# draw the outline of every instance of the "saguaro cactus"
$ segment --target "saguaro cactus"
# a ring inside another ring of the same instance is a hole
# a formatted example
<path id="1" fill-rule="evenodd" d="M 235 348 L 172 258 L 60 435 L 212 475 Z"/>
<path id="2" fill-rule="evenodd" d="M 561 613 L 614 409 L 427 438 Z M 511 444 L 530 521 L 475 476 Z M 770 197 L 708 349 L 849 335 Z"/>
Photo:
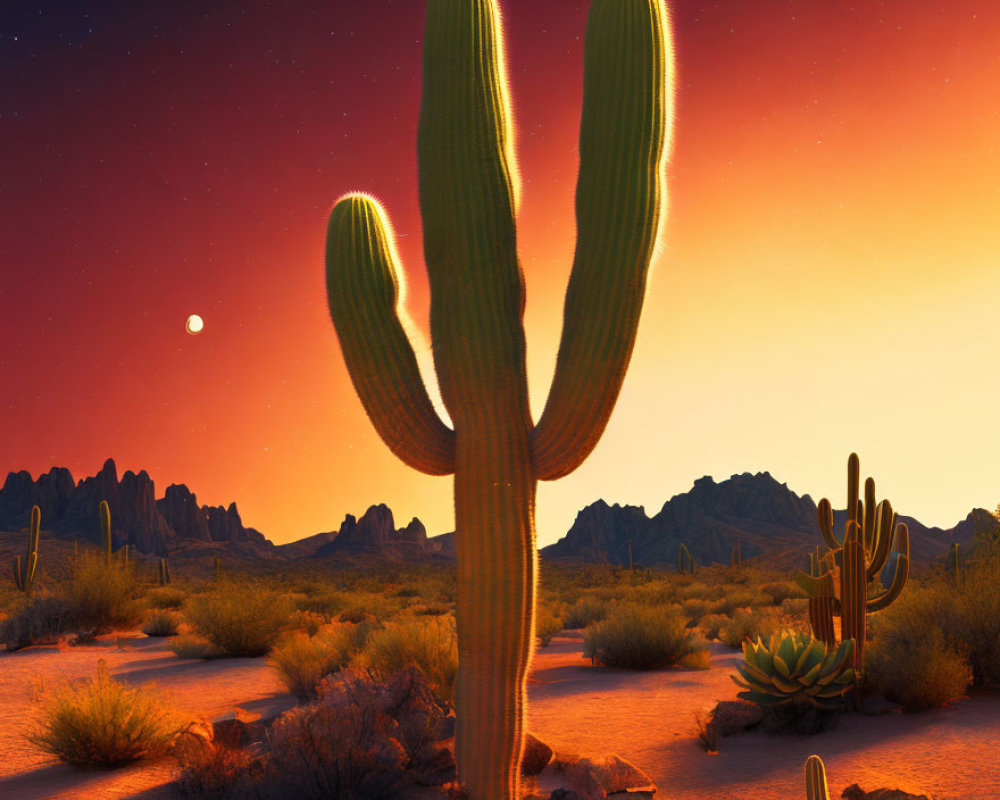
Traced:
<path id="1" fill-rule="evenodd" d="M 824 763 L 818 755 L 812 755 L 807 758 L 804 766 L 806 794 L 807 800 L 830 800 L 829 795 Z"/>
<path id="2" fill-rule="evenodd" d="M 107 501 L 101 500 L 99 507 L 99 511 L 101 532 L 102 544 L 105 555 L 106 564 L 110 567 L 112 560 L 112 543 L 110 513 Z"/>
<path id="3" fill-rule="evenodd" d="M 214 559 L 214 579 L 217 584 L 221 579 L 221 559 L 218 555 Z"/>
<path id="4" fill-rule="evenodd" d="M 29 532 L 26 553 L 23 569 L 20 555 L 15 557 L 13 565 L 14 580 L 16 588 L 26 594 L 30 594 L 36 572 L 38 557 L 38 547 L 40 527 L 40 507 L 35 504 L 31 510 Z"/>
<path id="5" fill-rule="evenodd" d="M 867 615 L 887 607 L 899 596 L 908 578 L 909 564 L 908 528 L 904 523 L 895 524 L 895 514 L 888 499 L 876 505 L 874 479 L 866 478 L 864 501 L 859 498 L 859 458 L 853 452 L 848 459 L 848 478 L 847 519 L 843 541 L 837 540 L 833 532 L 833 513 L 830 501 L 824 497 L 817 506 L 817 513 L 820 532 L 831 550 L 821 559 L 826 571 L 815 567 L 811 576 L 799 571 L 795 579 L 811 597 L 810 609 L 814 632 L 817 638 L 832 637 L 832 615 L 841 616 L 841 640 L 854 639 L 856 644 L 853 667 L 860 677 L 864 673 Z M 874 598 L 868 596 L 868 583 L 881 572 L 893 546 L 898 554 L 893 580 L 888 590 Z M 831 603 L 830 594 L 832 587 L 835 593 Z"/>
<path id="6" fill-rule="evenodd" d="M 430 475 L 454 474 L 456 545 L 458 561 L 458 648 L 456 757 L 459 777 L 474 800 L 517 797 L 527 670 L 532 650 L 536 567 L 534 516 L 536 481 L 560 478 L 574 470 L 597 445 L 616 401 L 632 351 L 663 206 L 663 169 L 672 115 L 672 51 L 664 0 L 592 0 L 584 49 L 584 82 L 576 208 L 578 237 L 553 385 L 540 420 L 533 426 L 528 399 L 523 322 L 524 284 L 516 253 L 514 163 L 498 10 L 494 0 L 428 0 L 418 145 L 419 194 L 431 295 L 430 324 L 435 370 L 453 430 L 434 411 L 398 313 L 399 285 L 389 222 L 379 204 L 366 195 L 350 194 L 337 201 L 329 219 L 326 276 L 331 315 L 354 386 L 374 426 L 391 450 L 407 464 Z"/>
<path id="7" fill-rule="evenodd" d="M 169 565 L 166 559 L 161 557 L 159 560 L 158 571 L 158 583 L 162 586 L 170 583 Z"/>
<path id="8" fill-rule="evenodd" d="M 678 553 L 678 573 L 690 572 L 693 576 L 696 572 L 696 562 L 685 544 L 683 542 L 679 544 Z"/>
<path id="9" fill-rule="evenodd" d="M 960 560 L 959 543 L 954 541 L 950 546 L 946 559 L 946 563 L 947 573 L 954 581 L 958 581 L 960 574 L 961 564 Z"/>
<path id="10" fill-rule="evenodd" d="M 742 558 L 740 541 L 733 544 L 731 559 L 731 568 L 742 568 Z"/>

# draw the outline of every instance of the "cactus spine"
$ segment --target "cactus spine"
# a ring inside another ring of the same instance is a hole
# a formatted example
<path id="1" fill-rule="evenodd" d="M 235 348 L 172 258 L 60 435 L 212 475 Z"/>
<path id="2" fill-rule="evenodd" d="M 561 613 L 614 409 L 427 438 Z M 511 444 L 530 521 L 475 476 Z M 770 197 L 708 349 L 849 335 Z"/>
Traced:
<path id="1" fill-rule="evenodd" d="M 895 524 L 895 514 L 888 500 L 875 504 L 875 481 L 870 477 L 865 480 L 864 501 L 859 496 L 859 482 L 860 472 L 858 456 L 853 452 L 848 459 L 848 478 L 847 519 L 843 541 L 837 540 L 833 532 L 833 513 L 830 501 L 824 497 L 817 506 L 817 514 L 820 531 L 830 550 L 823 558 L 814 560 L 812 574 L 797 573 L 795 580 L 809 594 L 811 601 L 823 601 L 810 605 L 810 616 L 815 636 L 832 645 L 832 615 L 839 615 L 841 619 L 841 640 L 854 639 L 856 643 L 853 666 L 859 678 L 864 673 L 867 615 L 884 609 L 898 597 L 905 585 L 909 570 L 909 543 L 907 526 L 903 523 Z M 868 596 L 868 583 L 880 573 L 893 546 L 898 554 L 893 580 L 888 590 L 874 598 Z"/>
<path id="2" fill-rule="evenodd" d="M 805 787 L 807 800 L 830 800 L 829 796 L 824 763 L 818 755 L 811 755 L 806 760 L 804 769 L 805 775 Z"/>
<path id="3" fill-rule="evenodd" d="M 327 290 L 331 315 L 350 376 L 369 417 L 388 447 L 407 464 L 432 476 L 454 474 L 456 545 L 458 560 L 458 649 L 456 757 L 459 777 L 474 800 L 518 797 L 526 673 L 531 654 L 536 576 L 534 513 L 536 481 L 556 479 L 572 472 L 596 446 L 617 399 L 632 350 L 663 206 L 661 181 L 672 114 L 672 52 L 664 0 L 593 0 L 585 40 L 579 176 L 576 197 L 578 242 L 564 310 L 564 325 L 552 387 L 540 420 L 533 425 L 528 401 L 523 323 L 524 285 L 516 251 L 514 162 L 496 0 L 431 0 L 427 5 L 418 150 L 419 194 L 431 296 L 431 334 L 435 371 L 454 430 L 442 424 L 428 396 L 398 313 L 399 284 L 389 223 L 380 206 L 366 195 L 345 195 L 331 212 L 327 242 Z"/>
<path id="4" fill-rule="evenodd" d="M 107 501 L 101 500 L 99 507 L 100 522 L 102 545 L 104 550 L 107 567 L 111 565 L 112 557 L 112 543 L 110 513 Z"/>
<path id="5" fill-rule="evenodd" d="M 29 595 L 33 585 L 37 567 L 40 526 L 40 516 L 41 512 L 39 506 L 34 505 L 31 512 L 29 531 L 26 553 L 23 568 L 20 555 L 15 557 L 13 565 L 14 581 L 17 589 Z"/>
<path id="6" fill-rule="evenodd" d="M 679 544 L 678 553 L 678 572 L 682 574 L 689 571 L 693 576 L 696 572 L 696 562 L 685 544 L 683 542 Z"/>

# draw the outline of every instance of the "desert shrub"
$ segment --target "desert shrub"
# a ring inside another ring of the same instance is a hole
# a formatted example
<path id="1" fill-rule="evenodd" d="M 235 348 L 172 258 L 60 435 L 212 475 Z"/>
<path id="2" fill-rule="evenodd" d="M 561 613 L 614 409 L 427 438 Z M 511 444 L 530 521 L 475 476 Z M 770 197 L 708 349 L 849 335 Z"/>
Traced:
<path id="1" fill-rule="evenodd" d="M 8 652 L 38 643 L 56 640 L 65 629 L 67 622 L 68 610 L 61 597 L 37 594 L 30 597 L 21 597 L 12 604 L 8 617 L 0 622 L 0 640 L 6 644 Z"/>
<path id="2" fill-rule="evenodd" d="M 356 648 L 352 636 L 345 626 L 339 626 L 312 637 L 299 629 L 284 637 L 272 650 L 267 660 L 268 664 L 276 669 L 283 684 L 302 702 L 313 700 L 317 695 L 316 687 L 325 676 L 345 666 Z"/>
<path id="3" fill-rule="evenodd" d="M 113 630 L 131 627 L 139 623 L 143 614 L 140 586 L 136 580 L 131 566 L 126 566 L 116 559 L 108 564 L 102 554 L 85 548 L 74 560 L 70 579 L 60 587 L 58 594 L 67 608 L 69 623 L 74 630 L 85 636 L 95 635 Z"/>
<path id="4" fill-rule="evenodd" d="M 340 623 L 357 624 L 369 623 L 375 621 L 375 617 L 367 612 L 365 609 L 358 606 L 349 608 L 339 615 L 338 620 Z"/>
<path id="5" fill-rule="evenodd" d="M 454 685 L 458 664 L 458 651 L 455 618 L 450 615 L 425 619 L 414 618 L 387 624 L 382 628 L 370 630 L 363 646 L 354 661 L 357 665 L 370 668 L 383 676 L 411 666 L 417 666 L 423 673 L 429 684 L 438 695 L 449 700 L 454 698 Z"/>
<path id="6" fill-rule="evenodd" d="M 347 607 L 347 601 L 344 596 L 334 593 L 318 593 L 316 594 L 307 594 L 304 599 L 299 600 L 296 604 L 298 610 L 319 614 L 327 618 L 334 616 Z"/>
<path id="7" fill-rule="evenodd" d="M 884 627 L 877 639 L 870 643 L 866 656 L 866 685 L 909 711 L 917 711 L 940 705 L 962 696 L 972 679 L 972 671 L 966 659 L 954 646 L 948 644 L 943 633 L 936 627 L 924 628 L 917 619 L 907 624 L 899 624 L 890 628 Z"/>
<path id="8" fill-rule="evenodd" d="M 961 590 L 956 602 L 955 635 L 967 653 L 972 668 L 974 685 L 1000 689 L 1000 589 L 1000 554 L 995 553 L 989 554 L 984 553 L 978 562 L 967 568 L 961 580 Z"/>
<path id="9" fill-rule="evenodd" d="M 755 589 L 747 588 L 740 588 L 726 594 L 720 601 L 716 609 L 716 613 L 724 613 L 732 616 L 736 610 L 749 607 L 756 608 L 772 605 L 772 597 Z"/>
<path id="10" fill-rule="evenodd" d="M 219 658 L 226 654 L 204 637 L 190 634 L 182 634 L 171 638 L 168 646 L 180 659 L 206 659 Z"/>
<path id="11" fill-rule="evenodd" d="M 683 613 L 691 623 L 695 624 L 709 611 L 709 601 L 699 598 L 690 598 L 680 603 Z"/>
<path id="12" fill-rule="evenodd" d="M 655 669 L 675 664 L 697 649 L 695 636 L 686 629 L 684 617 L 677 615 L 665 615 L 662 610 L 650 607 L 628 604 L 618 607 L 602 621 L 587 627 L 584 632 L 585 648 L 584 655 L 598 661 L 605 666 L 633 669 Z"/>
<path id="13" fill-rule="evenodd" d="M 719 639 L 728 646 L 735 649 L 740 649 L 744 640 L 748 639 L 752 641 L 759 637 L 766 641 L 780 626 L 775 614 L 755 608 L 750 611 L 740 608 L 733 613 L 728 623 L 722 625 L 719 630 Z"/>
<path id="14" fill-rule="evenodd" d="M 700 580 L 678 585 L 675 591 L 676 598 L 682 603 L 687 600 L 695 599 L 704 600 L 714 599 L 715 593 L 712 588 Z"/>
<path id="15" fill-rule="evenodd" d="M 173 636 L 177 634 L 180 621 L 179 615 L 175 612 L 167 610 L 154 610 L 147 613 L 141 629 L 144 634 L 151 637 L 162 637 Z"/>
<path id="16" fill-rule="evenodd" d="M 394 596 L 398 598 L 414 598 L 421 597 L 421 590 L 411 587 L 403 587 L 394 593 Z"/>
<path id="17" fill-rule="evenodd" d="M 586 627 L 605 618 L 610 608 L 610 602 L 601 600 L 591 596 L 584 596 L 569 607 L 563 620 L 564 628 L 569 629 L 578 629 Z"/>
<path id="18" fill-rule="evenodd" d="M 699 625 L 705 637 L 710 640 L 719 638 L 721 628 L 730 622 L 730 617 L 723 614 L 707 614 L 700 619 Z"/>
<path id="19" fill-rule="evenodd" d="M 760 587 L 760 592 L 770 597 L 774 605 L 781 605 L 783 601 L 789 598 L 798 598 L 807 599 L 805 592 L 794 581 L 788 580 L 783 581 L 776 581 L 764 583 Z"/>
<path id="20" fill-rule="evenodd" d="M 183 590 L 170 586 L 161 586 L 150 590 L 146 593 L 145 598 L 147 604 L 150 608 L 157 609 L 177 609 L 181 608 L 187 597 L 187 593 Z"/>
<path id="21" fill-rule="evenodd" d="M 293 630 L 303 631 L 309 636 L 315 636 L 318 632 L 321 626 L 326 623 L 326 619 L 321 615 L 313 612 L 297 609 L 291 612 L 286 626 L 288 630 Z"/>
<path id="22" fill-rule="evenodd" d="M 408 613 L 415 616 L 440 616 L 448 613 L 452 610 L 449 605 L 438 603 L 430 604 L 414 604 L 407 609 Z"/>
<path id="23" fill-rule="evenodd" d="M 563 630 L 563 621 L 561 617 L 554 613 L 550 606 L 542 604 L 537 607 L 535 617 L 535 634 L 541 647 L 547 647 L 550 643 L 553 636 Z"/>
<path id="24" fill-rule="evenodd" d="M 290 618 L 292 607 L 286 597 L 258 585 L 242 585 L 226 581 L 218 589 L 191 599 L 185 610 L 185 616 L 196 632 L 205 637 L 228 656 L 241 657 L 258 657 L 267 653 Z"/>
<path id="25" fill-rule="evenodd" d="M 782 613 L 791 617 L 807 618 L 808 614 L 808 598 L 788 597 L 781 601 L 780 606 Z"/>
<path id="26" fill-rule="evenodd" d="M 96 680 L 83 683 L 69 684 L 57 693 L 49 705 L 44 708 L 40 730 L 29 736 L 30 742 L 70 764 L 81 766 L 116 767 L 163 752 L 178 732 L 177 720 L 161 698 L 147 689 L 128 686 L 112 679 L 105 663 L 100 660 Z"/>

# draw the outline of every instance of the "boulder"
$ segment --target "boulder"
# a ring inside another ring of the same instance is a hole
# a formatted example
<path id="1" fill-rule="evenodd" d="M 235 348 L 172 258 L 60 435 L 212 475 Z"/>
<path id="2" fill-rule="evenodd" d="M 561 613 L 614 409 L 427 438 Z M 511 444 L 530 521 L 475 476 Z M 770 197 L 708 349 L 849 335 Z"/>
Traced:
<path id="1" fill-rule="evenodd" d="M 552 761 L 554 754 L 552 748 L 542 742 L 530 733 L 525 732 L 523 739 L 523 750 L 521 766 L 521 775 L 527 777 L 536 777 Z"/>
<path id="2" fill-rule="evenodd" d="M 845 789 L 841 796 L 847 800 L 933 800 L 930 796 L 922 794 L 918 795 L 913 794 L 897 789 L 892 789 L 882 788 L 867 792 L 863 791 L 857 784 L 852 784 Z"/>
<path id="3" fill-rule="evenodd" d="M 706 727 L 706 734 L 721 737 L 732 735 L 757 725 L 763 718 L 762 708 L 757 704 L 741 700 L 735 701 L 720 701 L 712 712 L 711 717 Z"/>

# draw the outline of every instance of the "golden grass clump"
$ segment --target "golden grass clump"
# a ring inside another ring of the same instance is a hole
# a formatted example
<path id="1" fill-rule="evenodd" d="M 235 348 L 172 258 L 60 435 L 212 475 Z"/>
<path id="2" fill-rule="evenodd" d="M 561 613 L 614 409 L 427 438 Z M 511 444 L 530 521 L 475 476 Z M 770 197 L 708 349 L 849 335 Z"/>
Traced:
<path id="1" fill-rule="evenodd" d="M 425 618 L 406 618 L 369 631 L 364 645 L 353 661 L 355 666 L 371 668 L 384 676 L 410 666 L 417 666 L 423 673 L 432 689 L 445 700 L 452 701 L 454 697 L 454 684 L 458 667 L 458 650 L 455 617 L 450 615 Z"/>
<path id="2" fill-rule="evenodd" d="M 192 634 L 181 634 L 171 638 L 168 645 L 169 649 L 182 659 L 210 659 L 223 657 L 225 653 L 205 638 Z"/>
<path id="3" fill-rule="evenodd" d="M 284 595 L 256 584 L 239 584 L 225 580 L 216 590 L 193 597 L 185 608 L 185 616 L 195 632 L 206 638 L 226 655 L 233 657 L 259 657 L 267 654 L 290 619 L 293 609 L 291 602 Z"/>
<path id="4" fill-rule="evenodd" d="M 149 689 L 129 686 L 112 679 L 105 663 L 102 659 L 98 664 L 96 680 L 64 686 L 44 709 L 40 730 L 29 736 L 30 741 L 41 749 L 72 765 L 92 767 L 117 767 L 164 752 L 179 730 L 178 720 L 161 697 Z"/>
<path id="5" fill-rule="evenodd" d="M 267 660 L 268 664 L 276 669 L 280 679 L 287 689 L 294 694 L 301 703 L 315 700 L 317 696 L 316 687 L 324 677 L 346 666 L 360 645 L 355 634 L 355 625 L 338 625 L 312 636 L 300 630 L 292 632 L 283 638 L 272 650 Z"/>
<path id="6" fill-rule="evenodd" d="M 150 637 L 167 637 L 177 635 L 180 622 L 180 615 L 176 612 L 168 610 L 154 609 L 147 613 L 141 628 L 142 632 Z"/>
<path id="7" fill-rule="evenodd" d="M 91 636 L 119 629 L 131 628 L 141 621 L 144 609 L 141 597 L 141 588 L 136 579 L 132 567 L 114 559 L 109 565 L 102 553 L 86 548 L 74 559 L 70 579 L 58 588 L 58 594 L 66 607 L 69 623 L 75 631 L 85 636 Z"/>

